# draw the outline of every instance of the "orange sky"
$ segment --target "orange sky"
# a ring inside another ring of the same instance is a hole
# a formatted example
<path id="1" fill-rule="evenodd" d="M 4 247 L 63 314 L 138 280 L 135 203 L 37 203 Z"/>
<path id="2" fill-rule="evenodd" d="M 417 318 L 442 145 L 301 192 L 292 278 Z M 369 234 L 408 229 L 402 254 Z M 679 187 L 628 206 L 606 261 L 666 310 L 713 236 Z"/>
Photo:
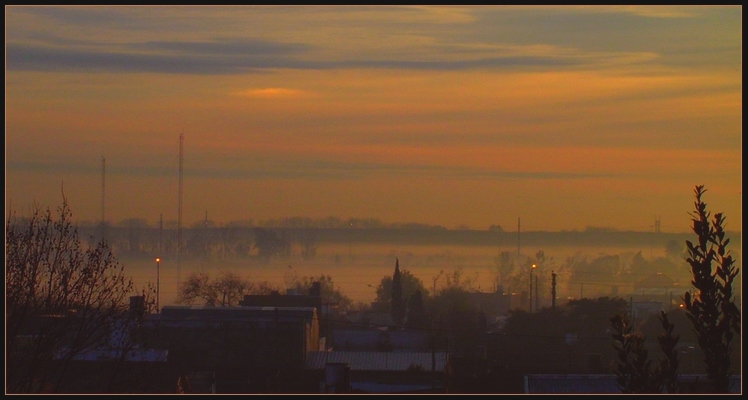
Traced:
<path id="1" fill-rule="evenodd" d="M 6 207 L 22 213 L 34 202 L 55 208 L 61 201 L 61 186 L 79 220 L 101 219 L 102 157 L 106 159 L 105 215 L 112 224 L 127 218 L 142 218 L 151 223 L 177 219 L 179 135 L 184 134 L 183 219 L 188 225 L 206 215 L 219 225 L 234 220 L 304 217 L 377 218 L 384 222 L 412 222 L 483 230 L 497 223 L 509 231 L 521 216 L 524 230 L 573 230 L 594 226 L 647 231 L 659 217 L 663 231 L 688 232 L 694 185 L 706 184 L 708 206 L 728 217 L 728 230 L 742 229 L 742 9 L 738 7 L 362 7 L 40 7 L 6 6 Z"/>

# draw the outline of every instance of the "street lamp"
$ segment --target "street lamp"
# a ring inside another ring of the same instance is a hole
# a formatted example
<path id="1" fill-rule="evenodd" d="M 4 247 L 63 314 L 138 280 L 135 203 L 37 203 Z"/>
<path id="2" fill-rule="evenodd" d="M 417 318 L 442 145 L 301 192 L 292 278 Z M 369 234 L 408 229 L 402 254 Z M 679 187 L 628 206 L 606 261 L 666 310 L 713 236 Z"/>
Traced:
<path id="1" fill-rule="evenodd" d="M 160 258 L 156 258 L 155 261 L 156 261 L 157 271 L 157 288 L 156 307 L 156 312 L 159 313 L 159 305 L 160 285 Z"/>
<path id="2" fill-rule="evenodd" d="M 530 272 L 530 277 L 529 286 L 530 284 L 529 295 L 530 310 L 531 314 L 533 311 L 533 307 L 532 290 L 532 284 L 533 284 L 532 280 L 533 276 L 533 272 L 537 265 L 533 264 L 532 264 Z"/>

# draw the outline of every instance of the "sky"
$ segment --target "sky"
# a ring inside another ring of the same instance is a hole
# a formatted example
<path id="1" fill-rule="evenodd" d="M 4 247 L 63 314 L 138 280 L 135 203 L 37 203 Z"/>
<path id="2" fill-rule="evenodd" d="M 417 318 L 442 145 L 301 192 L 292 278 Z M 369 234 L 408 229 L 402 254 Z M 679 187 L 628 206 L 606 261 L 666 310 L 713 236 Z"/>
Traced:
<path id="1" fill-rule="evenodd" d="M 591 227 L 651 232 L 657 219 L 663 232 L 689 232 L 695 185 L 705 185 L 708 210 L 725 213 L 728 231 L 742 230 L 742 6 L 194 6 L 6 6 L 5 137 L 6 213 L 28 214 L 35 205 L 56 209 L 65 195 L 76 220 L 118 222 L 135 217 L 154 225 L 179 218 L 180 134 L 182 138 L 182 220 L 185 227 L 207 218 L 218 225 L 241 220 L 261 221 L 289 217 L 375 218 L 385 223 L 417 223 L 484 230 L 495 224 L 506 230 L 534 231 L 582 230 Z"/>

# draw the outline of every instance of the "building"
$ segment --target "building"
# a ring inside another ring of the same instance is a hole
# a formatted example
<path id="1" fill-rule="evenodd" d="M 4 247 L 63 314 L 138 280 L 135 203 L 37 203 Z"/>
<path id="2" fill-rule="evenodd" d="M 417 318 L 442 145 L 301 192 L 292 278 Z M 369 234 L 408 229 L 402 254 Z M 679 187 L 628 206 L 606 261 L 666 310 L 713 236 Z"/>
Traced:
<path id="1" fill-rule="evenodd" d="M 141 336 L 152 348 L 168 349 L 168 363 L 181 374 L 174 378 L 175 386 L 178 379 L 185 380 L 190 373 L 213 374 L 216 393 L 250 393 L 309 392 L 310 388 L 304 386 L 303 372 L 307 353 L 319 349 L 319 326 L 316 309 L 312 307 L 211 307 L 167 306 L 162 309 L 160 314 L 150 314 L 144 322 Z"/>

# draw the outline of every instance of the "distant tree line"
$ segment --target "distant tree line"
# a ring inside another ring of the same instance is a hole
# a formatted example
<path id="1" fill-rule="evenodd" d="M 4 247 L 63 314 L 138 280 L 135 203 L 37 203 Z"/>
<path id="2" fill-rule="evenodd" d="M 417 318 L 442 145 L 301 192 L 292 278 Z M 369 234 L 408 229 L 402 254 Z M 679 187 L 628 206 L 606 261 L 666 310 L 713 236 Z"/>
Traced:
<path id="1" fill-rule="evenodd" d="M 386 223 L 374 218 L 352 218 L 344 219 L 332 217 L 315 219 L 306 217 L 292 217 L 262 220 L 234 220 L 222 225 L 227 227 L 244 228 L 253 228 L 257 227 L 268 228 L 290 228 L 294 229 L 305 228 L 328 229 L 393 229 L 416 230 L 448 230 L 445 226 L 410 222 L 404 222 Z M 113 227 L 129 227 L 133 225 L 149 228 L 158 228 L 160 223 L 150 224 L 145 219 L 137 218 L 128 218 L 114 224 L 108 223 Z M 215 222 L 207 219 L 195 222 L 182 228 L 190 228 L 201 227 L 214 228 L 218 226 Z M 78 225 L 82 228 L 99 228 L 101 223 L 92 221 L 83 221 Z M 164 229 L 176 229 L 178 221 L 172 220 L 164 221 Z M 502 230 L 499 225 L 491 225 L 490 230 Z M 462 224 L 460 228 L 466 228 Z"/>

